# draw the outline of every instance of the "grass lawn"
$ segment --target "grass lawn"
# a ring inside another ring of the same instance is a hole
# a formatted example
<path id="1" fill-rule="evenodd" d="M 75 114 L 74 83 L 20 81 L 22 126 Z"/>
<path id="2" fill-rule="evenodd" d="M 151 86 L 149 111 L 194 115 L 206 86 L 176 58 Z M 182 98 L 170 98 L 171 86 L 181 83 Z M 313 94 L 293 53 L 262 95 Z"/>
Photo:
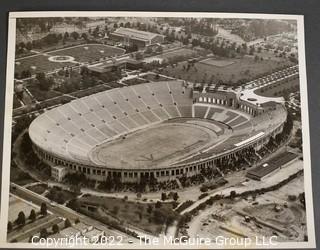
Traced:
<path id="1" fill-rule="evenodd" d="M 28 189 L 38 194 L 42 194 L 43 193 L 47 190 L 48 186 L 45 184 L 39 184 L 35 185 L 28 187 Z"/>
<path id="2" fill-rule="evenodd" d="M 149 80 L 146 80 L 138 78 L 131 78 L 133 79 L 129 79 L 121 82 L 129 86 L 134 85 L 145 83 L 149 82 L 147 81 Z"/>
<path id="3" fill-rule="evenodd" d="M 161 207 L 156 208 L 156 203 L 144 203 L 137 201 L 129 201 L 122 199 L 110 197 L 105 197 L 101 198 L 96 196 L 87 196 L 79 199 L 80 204 L 83 203 L 88 203 L 97 205 L 99 207 L 95 213 L 99 216 L 114 220 L 115 218 L 122 222 L 125 225 L 130 225 L 136 227 L 153 234 L 157 235 L 162 232 L 166 219 L 170 217 L 176 219 L 178 218 L 178 214 L 173 211 L 173 203 L 161 203 Z"/>
<path id="4" fill-rule="evenodd" d="M 159 57 L 163 59 L 170 59 L 179 56 L 193 57 L 197 55 L 197 52 L 193 50 L 185 48 L 180 48 L 172 51 L 166 52 L 156 57 Z"/>
<path id="5" fill-rule="evenodd" d="M 59 187 L 53 186 L 55 187 L 50 188 L 50 189 L 47 195 L 46 196 L 47 198 L 60 204 L 63 204 L 68 201 L 72 199 L 76 198 L 77 194 L 76 194 L 73 192 L 68 191 L 64 190 Z"/>
<path id="6" fill-rule="evenodd" d="M 39 86 L 29 86 L 28 89 L 32 95 L 33 95 L 36 100 L 41 102 L 42 101 L 53 98 L 59 96 L 63 95 L 62 94 L 56 91 L 48 90 L 50 91 L 44 91 L 39 89 Z"/>
<path id="7" fill-rule="evenodd" d="M 22 106 L 20 102 L 16 96 L 14 94 L 13 99 L 13 107 L 14 109 L 18 108 Z"/>
<path id="8" fill-rule="evenodd" d="M 87 89 L 76 91 L 68 94 L 73 96 L 79 98 L 90 95 L 100 92 L 105 91 L 109 89 L 111 89 L 104 85 L 98 85 Z"/>
<path id="9" fill-rule="evenodd" d="M 15 73 L 21 74 L 20 73 L 24 70 L 30 70 L 31 74 L 35 74 L 39 72 L 47 72 L 52 71 L 56 69 L 68 66 L 74 66 L 74 64 L 73 63 L 65 62 L 64 63 L 58 62 L 53 62 L 49 61 L 47 56 L 41 55 L 36 55 L 34 56 L 16 60 L 15 67 Z"/>
<path id="10" fill-rule="evenodd" d="M 155 74 L 147 74 L 139 77 L 145 79 L 146 79 L 146 80 L 154 82 L 164 81 L 168 81 L 172 79 L 159 75 Z"/>
<path id="11" fill-rule="evenodd" d="M 248 81 L 256 78 L 263 74 L 270 73 L 274 70 L 285 65 L 291 65 L 291 63 L 286 61 L 281 61 L 265 60 L 256 62 L 253 58 L 245 57 L 241 59 L 223 59 L 223 64 L 219 64 L 227 66 L 217 66 L 204 62 L 198 62 L 187 71 L 188 62 L 183 62 L 174 67 L 170 66 L 166 67 L 162 72 L 163 74 L 182 79 L 194 82 L 216 83 L 221 80 L 228 85 L 235 85 L 236 81 L 243 80 Z M 230 64 L 228 64 L 228 60 L 230 60 Z"/>
<path id="12" fill-rule="evenodd" d="M 35 182 L 36 180 L 33 179 L 28 173 L 24 172 L 18 168 L 14 162 L 12 162 L 10 170 L 10 181 L 22 186 L 27 184 Z"/>

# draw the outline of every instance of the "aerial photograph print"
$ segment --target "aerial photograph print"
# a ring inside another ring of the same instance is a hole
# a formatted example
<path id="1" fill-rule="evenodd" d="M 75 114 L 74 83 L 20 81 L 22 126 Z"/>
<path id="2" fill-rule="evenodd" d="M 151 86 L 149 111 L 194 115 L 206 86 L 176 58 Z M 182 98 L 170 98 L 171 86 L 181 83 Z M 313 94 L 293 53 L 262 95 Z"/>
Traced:
<path id="1" fill-rule="evenodd" d="M 0 246 L 15 248 L 62 248 L 68 246 L 79 248 L 149 248 L 273 248 L 315 247 L 311 177 L 306 71 L 305 64 L 303 16 L 217 13 L 113 12 L 89 12 L 14 12 L 9 14 L 9 22 L 4 143 L 0 227 Z"/>

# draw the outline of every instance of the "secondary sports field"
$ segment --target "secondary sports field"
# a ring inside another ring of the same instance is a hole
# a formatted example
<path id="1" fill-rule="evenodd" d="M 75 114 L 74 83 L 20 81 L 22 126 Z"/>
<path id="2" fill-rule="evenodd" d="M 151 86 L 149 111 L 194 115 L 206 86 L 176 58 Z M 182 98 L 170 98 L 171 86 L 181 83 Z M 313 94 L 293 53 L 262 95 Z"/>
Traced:
<path id="1" fill-rule="evenodd" d="M 69 48 L 57 50 L 49 53 L 47 53 L 51 56 L 55 55 L 59 55 L 63 56 L 66 55 L 74 57 L 76 62 L 87 62 L 99 60 L 101 58 L 109 57 L 114 56 L 121 55 L 125 53 L 125 50 L 120 48 L 114 47 L 108 45 L 98 44 L 87 44 L 85 45 L 81 45 Z"/>
<path id="2" fill-rule="evenodd" d="M 146 129 L 134 132 L 126 136 L 110 142 L 105 143 L 94 149 L 91 154 L 91 159 L 95 162 L 106 167 L 130 169 L 143 168 L 167 167 L 179 159 L 182 159 L 188 155 L 198 152 L 202 149 L 208 147 L 218 141 L 216 133 L 207 127 L 201 125 L 186 123 L 184 123 L 162 123 Z"/>
<path id="3" fill-rule="evenodd" d="M 19 74 L 23 71 L 29 70 L 31 74 L 35 74 L 41 72 L 47 72 L 64 67 L 74 65 L 73 63 L 67 62 L 52 62 L 48 60 L 48 56 L 42 55 L 43 54 L 38 54 L 36 55 L 19 59 L 16 60 L 15 67 L 15 73 Z"/>
<path id="4" fill-rule="evenodd" d="M 217 83 L 220 79 L 226 84 L 232 85 L 240 80 L 250 81 L 249 80 L 257 78 L 263 74 L 270 73 L 274 70 L 280 67 L 292 65 L 288 62 L 284 61 L 275 61 L 271 60 L 255 61 L 254 58 L 248 57 L 243 58 L 239 59 L 231 58 L 233 59 L 223 59 L 215 60 L 211 59 L 206 61 L 201 61 L 196 63 L 188 69 L 187 62 L 180 63 L 175 67 L 168 66 L 161 72 L 162 74 L 189 81 L 194 82 Z"/>
<path id="5" fill-rule="evenodd" d="M 84 45 L 80 45 L 68 48 L 61 49 L 55 50 L 51 52 L 42 53 L 27 57 L 23 58 L 17 59 L 15 63 L 15 73 L 21 74 L 20 73 L 25 70 L 30 70 L 31 74 L 35 74 L 41 72 L 48 72 L 68 66 L 74 66 L 78 63 L 92 62 L 98 60 L 102 58 L 120 55 L 125 53 L 124 49 L 101 44 L 86 44 Z M 74 58 L 74 62 L 53 62 L 48 59 L 53 56 L 70 56 Z"/>

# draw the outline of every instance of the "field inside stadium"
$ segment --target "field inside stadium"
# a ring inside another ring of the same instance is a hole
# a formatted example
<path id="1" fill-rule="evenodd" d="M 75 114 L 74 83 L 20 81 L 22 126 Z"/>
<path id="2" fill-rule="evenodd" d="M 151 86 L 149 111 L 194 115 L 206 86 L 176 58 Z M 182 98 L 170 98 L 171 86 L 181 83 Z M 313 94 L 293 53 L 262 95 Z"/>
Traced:
<path id="1" fill-rule="evenodd" d="M 109 168 L 131 169 L 158 168 L 168 167 L 172 164 L 194 154 L 219 142 L 224 136 L 222 135 L 218 137 L 215 131 L 221 129 L 216 123 L 193 120 L 184 120 L 174 119 L 174 121 L 170 121 L 154 125 L 148 128 L 136 131 L 112 141 L 104 143 L 94 148 L 91 152 L 91 160 L 101 166 L 105 166 Z"/>
<path id="2" fill-rule="evenodd" d="M 119 48 L 101 44 L 85 44 L 83 45 L 79 45 L 67 48 L 60 49 L 23 58 L 17 59 L 15 65 L 15 72 L 19 74 L 25 70 L 30 70 L 31 74 L 35 74 L 39 72 L 49 72 L 60 68 L 69 66 L 73 66 L 77 63 L 91 62 L 96 61 L 102 58 L 120 55 L 125 53 L 124 49 Z M 68 56 L 74 58 L 74 62 L 58 62 L 50 61 L 49 58 L 55 56 Z"/>

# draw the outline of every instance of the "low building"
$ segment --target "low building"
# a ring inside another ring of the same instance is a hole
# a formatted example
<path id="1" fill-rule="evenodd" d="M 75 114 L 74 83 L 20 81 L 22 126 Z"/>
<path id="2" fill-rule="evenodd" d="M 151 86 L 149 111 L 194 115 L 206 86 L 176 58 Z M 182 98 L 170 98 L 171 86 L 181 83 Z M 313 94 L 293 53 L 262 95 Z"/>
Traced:
<path id="1" fill-rule="evenodd" d="M 158 43 L 163 43 L 164 39 L 164 36 L 156 33 L 147 32 L 129 28 L 125 28 L 121 27 L 115 31 L 110 34 L 110 38 L 116 41 L 121 43 L 126 46 L 132 46 L 134 45 L 140 48 L 150 45 Z"/>
<path id="2" fill-rule="evenodd" d="M 64 236 L 66 238 L 77 237 L 81 236 L 81 232 L 77 229 L 73 227 L 69 227 L 67 228 L 66 228 L 60 231 L 60 234 Z"/>
<path id="3" fill-rule="evenodd" d="M 93 229 L 89 231 L 84 234 L 83 235 L 88 239 L 90 243 L 94 243 L 98 241 L 99 239 L 100 238 L 104 236 L 104 231 L 99 230 L 95 228 L 93 228 Z"/>
<path id="4" fill-rule="evenodd" d="M 103 62 L 88 66 L 88 70 L 94 75 L 96 75 L 98 76 L 105 73 L 113 71 L 116 69 L 129 69 L 133 70 L 137 69 L 141 67 L 142 63 L 135 60 L 131 58 L 126 58 L 128 57 L 124 58 L 113 59 Z"/>
<path id="5" fill-rule="evenodd" d="M 82 235 L 83 235 L 87 232 L 91 230 L 93 230 L 93 226 L 92 225 L 88 225 L 84 223 L 80 222 L 76 224 L 72 227 L 80 231 Z"/>
<path id="6" fill-rule="evenodd" d="M 68 172 L 66 168 L 67 167 L 59 166 L 51 166 L 51 176 L 55 181 L 60 182 L 61 182 L 67 173 Z"/>
<path id="7" fill-rule="evenodd" d="M 297 159 L 297 155 L 293 153 L 289 152 L 284 152 L 279 155 L 275 157 L 274 157 L 267 162 L 260 165 L 248 171 L 246 175 L 249 178 L 260 181 L 262 180 L 276 171 L 284 167 L 285 167 Z"/>

